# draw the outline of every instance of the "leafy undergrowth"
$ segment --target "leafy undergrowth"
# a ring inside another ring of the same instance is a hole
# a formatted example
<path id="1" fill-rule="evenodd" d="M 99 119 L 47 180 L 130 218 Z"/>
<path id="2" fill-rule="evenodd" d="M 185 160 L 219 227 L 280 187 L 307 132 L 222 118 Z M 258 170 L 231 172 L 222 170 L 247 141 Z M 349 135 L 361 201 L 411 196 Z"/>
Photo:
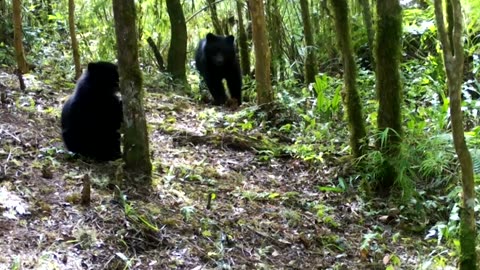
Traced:
<path id="1" fill-rule="evenodd" d="M 309 163 L 286 155 L 265 157 L 249 147 L 231 147 L 236 143 L 222 144 L 221 138 L 235 136 L 253 139 L 253 143 L 268 140 L 238 131 L 231 135 L 223 126 L 226 119 L 238 112 L 193 102 L 187 98 L 168 93 L 147 95 L 146 100 L 154 174 L 153 192 L 148 196 L 138 195 L 131 191 L 122 191 L 123 201 L 114 195 L 118 190 L 110 184 L 116 176 L 118 163 L 94 164 L 72 158 L 64 149 L 60 136 L 59 110 L 72 85 L 50 87 L 26 75 L 28 92 L 16 90 L 16 82 L 10 75 L 3 73 L 1 86 L 4 94 L 0 110 L 0 238 L 0 269 L 307 269 L 418 269 L 423 261 L 436 256 L 430 253 L 436 244 L 423 239 L 423 235 L 402 230 L 401 217 L 384 202 L 364 201 L 353 188 L 340 189 L 332 186 L 332 180 L 343 174 L 345 165 L 334 158 L 326 158 L 322 164 Z M 92 179 L 91 202 L 89 207 L 80 206 L 82 181 L 86 174 Z"/>

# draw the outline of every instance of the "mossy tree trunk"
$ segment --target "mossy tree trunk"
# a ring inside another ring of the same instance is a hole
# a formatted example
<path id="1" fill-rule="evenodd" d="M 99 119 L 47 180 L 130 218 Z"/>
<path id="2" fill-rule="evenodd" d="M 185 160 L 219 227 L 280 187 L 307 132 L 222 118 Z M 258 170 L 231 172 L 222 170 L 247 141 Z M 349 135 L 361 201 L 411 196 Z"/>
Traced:
<path id="1" fill-rule="evenodd" d="M 219 35 L 223 35 L 224 34 L 220 20 L 218 16 L 216 7 L 215 2 L 215 0 L 207 0 L 207 3 L 209 7 L 212 22 L 215 32 L 215 34 Z"/>
<path id="2" fill-rule="evenodd" d="M 18 69 L 21 74 L 29 72 L 29 66 L 26 60 L 23 44 L 22 14 L 21 11 L 22 4 L 22 0 L 12 0 L 13 11 L 13 15 L 14 35 L 14 43 L 17 65 Z"/>
<path id="3" fill-rule="evenodd" d="M 270 69 L 273 82 L 274 81 L 282 80 L 281 79 L 284 73 L 284 62 L 282 48 L 283 32 L 282 28 L 284 27 L 281 15 L 280 16 L 279 5 L 278 0 L 274 0 L 270 1 L 267 1 L 266 11 L 266 15 L 268 34 L 271 53 L 271 58 Z"/>
<path id="4" fill-rule="evenodd" d="M 69 0 L 68 3 L 68 9 L 69 15 L 68 19 L 69 23 L 69 29 L 71 40 L 73 57 L 75 69 L 75 79 L 77 79 L 81 76 L 82 72 L 80 61 L 80 57 L 77 38 L 76 39 L 75 20 L 75 4 L 74 0 Z"/>
<path id="5" fill-rule="evenodd" d="M 366 135 L 365 126 L 361 102 L 356 86 L 356 78 L 357 72 L 352 49 L 350 32 L 349 17 L 349 12 L 347 0 L 330 0 L 334 11 L 336 34 L 338 44 L 342 53 L 344 70 L 344 80 L 345 85 L 344 89 L 345 93 L 345 103 L 347 111 L 350 133 L 350 146 L 354 157 L 358 157 L 362 155 L 362 144 L 363 140 Z"/>
<path id="6" fill-rule="evenodd" d="M 375 69 L 375 61 L 373 56 L 374 44 L 374 34 L 371 8 L 369 0 L 359 0 L 359 3 L 361 7 L 363 20 L 366 29 L 367 35 L 367 39 L 369 50 L 368 54 L 369 60 L 374 71 Z"/>
<path id="7" fill-rule="evenodd" d="M 316 69 L 315 62 L 315 48 L 312 27 L 310 19 L 310 16 L 308 0 L 300 0 L 301 12 L 303 27 L 304 38 L 306 49 L 306 53 L 304 65 L 304 77 L 306 83 L 311 83 L 315 82 Z"/>
<path id="8" fill-rule="evenodd" d="M 279 59 L 281 59 L 281 55 L 278 52 L 278 48 L 280 45 L 279 38 L 278 40 L 279 30 L 278 32 L 279 27 L 276 23 L 276 17 L 274 11 L 277 5 L 277 0 L 274 0 L 265 2 L 266 24 L 268 36 L 269 40 L 268 40 L 270 48 L 271 57 L 270 64 L 270 72 L 272 81 L 277 81 Z"/>
<path id="9" fill-rule="evenodd" d="M 120 80 L 120 88 L 122 96 L 124 117 L 124 136 L 123 140 L 126 177 L 135 184 L 145 187 L 150 186 L 152 165 L 150 160 L 148 135 L 143 102 L 144 92 L 142 88 L 142 76 L 138 59 L 138 46 L 137 42 L 135 5 L 133 0 L 113 0 L 113 7 L 117 48 L 118 61 Z"/>
<path id="10" fill-rule="evenodd" d="M 448 0 L 446 2 L 446 9 L 447 17 L 446 15 L 447 25 L 447 35 L 449 39 L 451 46 L 453 46 L 453 30 L 454 26 L 453 9 L 452 1 Z"/>
<path id="11" fill-rule="evenodd" d="M 378 20 L 377 23 L 376 44 L 375 48 L 376 60 L 376 90 L 379 103 L 377 123 L 380 134 L 385 132 L 385 137 L 377 141 L 377 146 L 381 151 L 385 159 L 380 175 L 379 179 L 378 191 L 387 194 L 390 190 L 398 176 L 394 159 L 398 157 L 402 137 L 401 104 L 401 92 L 402 90 L 400 78 L 400 62 L 402 43 L 402 11 L 399 0 L 384 0 L 376 2 Z"/>
<path id="12" fill-rule="evenodd" d="M 251 14 L 252 22 L 253 41 L 255 50 L 255 77 L 256 81 L 257 103 L 259 105 L 268 106 L 273 100 L 273 95 L 270 75 L 270 51 L 267 34 L 264 10 L 263 0 L 249 0 L 249 9 Z"/>
<path id="13" fill-rule="evenodd" d="M 240 60 L 242 72 L 243 75 L 251 76 L 250 67 L 250 54 L 249 47 L 247 41 L 247 36 L 244 23 L 243 14 L 243 8 L 244 2 L 241 0 L 237 0 L 236 3 L 238 22 L 238 41 L 240 56 Z"/>
<path id="14" fill-rule="evenodd" d="M 167 66 L 167 70 L 172 76 L 176 80 L 186 85 L 186 61 L 187 39 L 187 31 L 185 19 L 183 11 L 180 0 L 166 0 L 167 7 L 167 11 L 170 19 L 171 29 L 171 38 L 170 45 L 168 53 Z"/>
<path id="15" fill-rule="evenodd" d="M 461 256 L 459 266 L 459 270 L 464 270 L 477 269 L 476 239 L 477 237 L 475 212 L 474 210 L 476 197 L 472 159 L 466 143 L 464 135 L 463 116 L 461 108 L 461 92 L 464 60 L 462 39 L 463 25 L 462 26 L 463 18 L 461 7 L 460 0 L 451 0 L 450 7 L 447 4 L 447 20 L 449 23 L 447 30 L 445 26 L 443 11 L 442 0 L 435 0 L 434 3 L 436 22 L 440 40 L 442 44 L 444 63 L 446 71 L 450 102 L 450 111 L 452 127 L 452 133 L 454 146 L 460 163 L 462 179 L 463 203 L 460 213 L 460 242 Z M 452 11 L 448 11 L 449 7 Z"/>

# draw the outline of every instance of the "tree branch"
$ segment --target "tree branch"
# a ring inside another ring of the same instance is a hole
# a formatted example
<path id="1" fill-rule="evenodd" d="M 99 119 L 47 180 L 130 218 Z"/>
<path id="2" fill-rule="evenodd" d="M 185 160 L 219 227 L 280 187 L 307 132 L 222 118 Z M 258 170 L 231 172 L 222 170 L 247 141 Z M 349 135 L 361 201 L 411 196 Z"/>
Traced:
<path id="1" fill-rule="evenodd" d="M 446 63 L 451 63 L 452 61 L 451 47 L 447 34 L 444 20 L 443 7 L 443 0 L 435 0 L 434 3 L 435 16 L 437 24 L 437 29 L 439 37 L 440 40 L 443 47 L 443 53 L 445 60 Z"/>
<path id="2" fill-rule="evenodd" d="M 463 63 L 464 59 L 463 53 L 462 34 L 463 30 L 462 21 L 458 18 L 462 18 L 460 0 L 449 0 L 452 4 L 453 11 L 453 15 L 455 19 L 454 21 L 453 36 L 452 40 L 453 44 L 452 45 L 454 49 L 453 53 L 454 55 L 455 66 L 459 66 L 460 63 Z"/>

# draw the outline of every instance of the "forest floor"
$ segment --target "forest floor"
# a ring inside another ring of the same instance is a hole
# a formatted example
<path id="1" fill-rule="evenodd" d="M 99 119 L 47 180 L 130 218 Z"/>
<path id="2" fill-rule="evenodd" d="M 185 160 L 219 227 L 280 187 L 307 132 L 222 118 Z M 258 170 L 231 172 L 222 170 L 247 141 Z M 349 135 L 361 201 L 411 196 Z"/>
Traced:
<path id="1" fill-rule="evenodd" d="M 12 75 L 1 73 L 0 78 L 0 92 L 5 93 L 0 109 L 0 252 L 0 269 L 305 269 L 384 269 L 390 265 L 397 269 L 417 269 L 436 244 L 423 239 L 424 235 L 403 231 L 400 219 L 386 202 L 365 200 L 353 191 L 318 188 L 332 186 L 332 179 L 338 178 L 346 166 L 326 155 L 324 164 L 315 164 L 291 157 L 264 159 L 253 149 L 238 148 L 206 140 L 190 140 L 195 136 L 208 139 L 207 135 L 227 136 L 224 120 L 236 112 L 226 108 L 209 106 L 169 93 L 148 94 L 146 101 L 154 175 L 152 192 L 147 196 L 136 196 L 133 191 L 124 191 L 125 201 L 119 203 L 110 184 L 116 173 L 119 163 L 95 164 L 73 158 L 65 152 L 60 135 L 59 112 L 64 100 L 72 91 L 67 86 L 49 86 L 27 76 L 27 87 L 40 90 L 19 91 Z M 90 207 L 80 205 L 82 180 L 87 174 L 92 182 Z"/>

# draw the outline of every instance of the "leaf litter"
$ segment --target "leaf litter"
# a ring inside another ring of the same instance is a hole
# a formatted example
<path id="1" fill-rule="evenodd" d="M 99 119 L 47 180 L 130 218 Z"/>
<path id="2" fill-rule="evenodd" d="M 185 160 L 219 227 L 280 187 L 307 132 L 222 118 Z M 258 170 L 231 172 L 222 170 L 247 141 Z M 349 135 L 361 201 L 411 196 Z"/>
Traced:
<path id="1" fill-rule="evenodd" d="M 353 190 L 341 192 L 335 189 L 318 187 L 332 187 L 332 180 L 341 176 L 345 169 L 334 155 L 321 164 L 308 162 L 289 156 L 272 156 L 264 161 L 254 149 L 229 147 L 240 141 L 233 139 L 228 145 L 221 140 L 233 135 L 224 128 L 225 119 L 237 113 L 225 108 L 208 106 L 171 93 L 147 94 L 146 106 L 153 166 L 153 190 L 147 197 L 128 190 L 118 191 L 114 185 L 118 163 L 95 164 L 73 158 L 64 148 L 60 136 L 59 112 L 68 92 L 57 91 L 35 80 L 36 90 L 22 92 L 2 73 L 7 98 L 0 108 L 0 234 L 0 269 L 285 269 L 383 269 L 394 262 L 393 257 L 400 258 L 400 262 L 395 262 L 395 269 L 416 269 L 422 254 L 428 254 L 430 244 L 419 235 L 403 232 L 384 219 L 385 215 L 373 209 L 383 202 L 366 202 Z M 81 178 L 89 174 L 92 182 L 90 207 L 81 206 L 79 202 L 82 187 Z M 246 143 L 256 143 L 268 135 L 236 131 L 237 135 L 247 137 Z"/>

